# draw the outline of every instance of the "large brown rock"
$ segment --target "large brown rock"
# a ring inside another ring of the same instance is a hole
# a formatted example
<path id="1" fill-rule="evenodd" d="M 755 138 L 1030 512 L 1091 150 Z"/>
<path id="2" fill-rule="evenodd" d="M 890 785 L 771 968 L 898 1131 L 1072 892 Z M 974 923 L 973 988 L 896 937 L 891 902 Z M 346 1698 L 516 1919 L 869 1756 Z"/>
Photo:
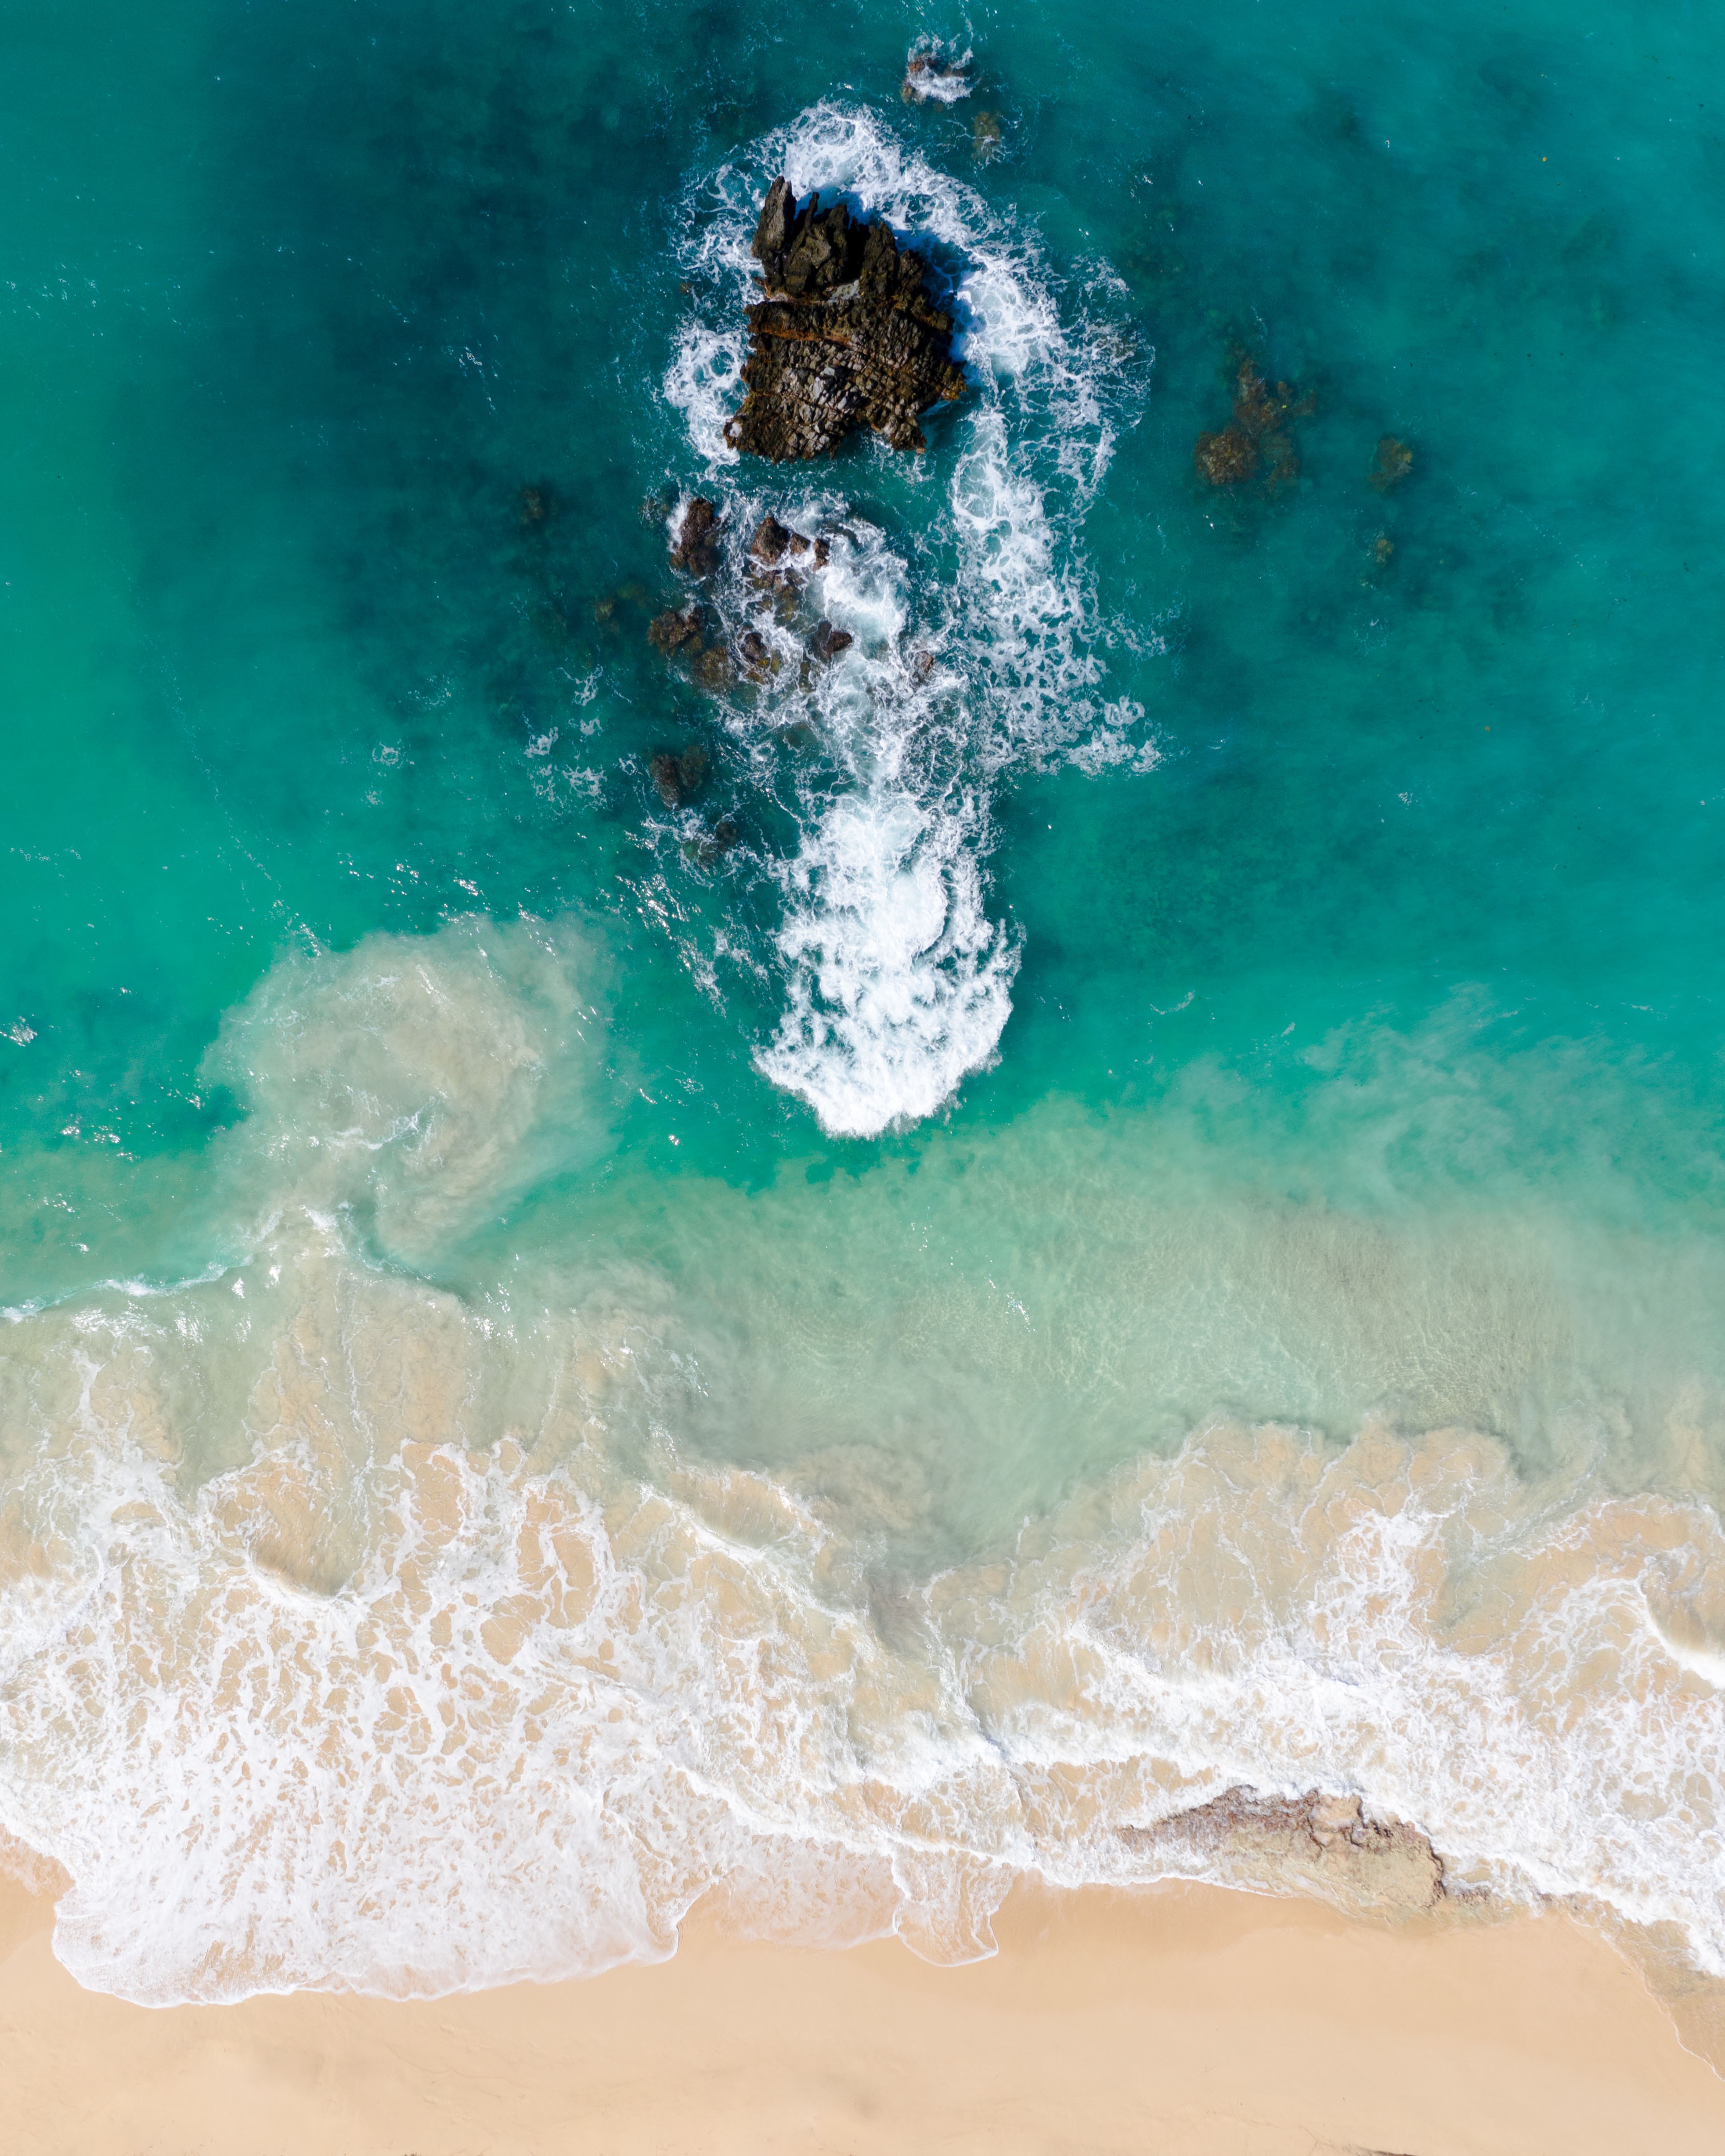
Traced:
<path id="1" fill-rule="evenodd" d="M 693 496 L 685 510 L 670 552 L 673 565 L 700 578 L 708 577 L 717 566 L 719 557 L 718 538 L 721 527 L 716 504 L 706 497 Z"/>
<path id="2" fill-rule="evenodd" d="M 806 459 L 829 452 L 852 431 L 868 426 L 897 449 L 920 450 L 927 445 L 918 418 L 928 407 L 963 395 L 965 377 L 951 355 L 952 321 L 930 298 L 920 258 L 900 248 L 888 225 L 855 219 L 842 203 L 822 212 L 815 193 L 800 205 L 783 177 L 772 183 L 758 222 L 752 249 L 762 265 L 766 298 L 747 310 L 752 346 L 742 371 L 747 398 L 726 431 L 735 448 L 775 461 Z"/>

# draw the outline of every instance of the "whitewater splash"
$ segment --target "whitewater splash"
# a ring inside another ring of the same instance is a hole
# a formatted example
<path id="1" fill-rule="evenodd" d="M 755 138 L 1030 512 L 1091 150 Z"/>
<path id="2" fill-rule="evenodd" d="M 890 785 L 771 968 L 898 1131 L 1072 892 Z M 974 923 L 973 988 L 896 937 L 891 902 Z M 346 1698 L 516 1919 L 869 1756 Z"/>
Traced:
<path id="1" fill-rule="evenodd" d="M 819 768 L 793 791 L 801 841 L 793 859 L 770 863 L 784 913 L 776 946 L 786 1009 L 757 1065 L 772 1081 L 808 1101 L 831 1133 L 865 1137 L 927 1116 L 996 1055 L 1019 960 L 1017 939 L 985 909 L 993 798 L 1007 775 L 1069 762 L 1088 772 L 1154 762 L 1136 703 L 1105 696 L 1101 647 L 1115 632 L 1101 621 L 1081 528 L 1143 380 L 1127 339 L 1097 312 L 1110 281 L 1100 273 L 1075 322 L 1034 235 L 903 147 L 870 112 L 822 103 L 701 189 L 701 231 L 682 265 L 704 301 L 685 326 L 664 384 L 732 531 L 745 535 L 763 513 L 832 534 L 830 560 L 812 576 L 809 607 L 855 639 L 832 674 L 810 681 L 797 634 L 760 617 L 759 594 L 735 572 L 716 594 L 722 624 L 733 639 L 748 624 L 775 645 L 774 686 L 732 707 L 726 723 L 751 742 L 801 724 L 820 745 Z M 797 192 L 834 192 L 936 254 L 952 277 L 956 351 L 973 384 L 965 407 L 939 424 L 928 464 L 896 473 L 879 449 L 866 466 L 870 482 L 904 490 L 902 526 L 890 533 L 832 489 L 747 484 L 723 429 L 740 398 L 743 307 L 753 292 L 750 239 L 766 182 L 782 170 Z"/>
<path id="2" fill-rule="evenodd" d="M 741 1470 L 693 1442 L 693 1413 L 737 1382 L 675 1280 L 622 1259 L 511 1275 L 509 1291 L 466 1301 L 403 1270 L 400 1254 L 447 1245 L 548 1158 L 598 1157 L 606 1141 L 592 952 L 572 934 L 480 922 L 283 963 L 227 1027 L 214 1069 L 250 1103 L 222 1167 L 234 1262 L 205 1279 L 13 1316 L 0 1338 L 0 1828 L 65 1871 L 56 1951 L 85 1984 L 156 2004 L 311 1984 L 417 1995 L 664 1957 L 693 1902 L 713 1896 L 739 1929 L 836 1943 L 894 1931 L 935 1960 L 988 1952 L 992 1912 L 1023 1872 L 1066 1885 L 1198 1876 L 1271 1885 L 1251 1855 L 1178 1829 L 1226 1791 L 1348 1793 L 1429 1835 L 1452 1890 L 1573 1896 L 1639 1925 L 1676 1927 L 1700 1968 L 1725 1972 L 1723 1534 L 1703 1498 L 1614 1496 L 1584 1472 L 1532 1486 L 1494 1440 L 1455 1428 L 1412 1439 L 1373 1424 L 1342 1447 L 1291 1429 L 1210 1421 L 1171 1457 L 1139 1455 L 988 1547 L 916 1573 L 882 1561 L 882 1522 L 921 1509 L 935 1424 L 895 1450 L 889 1394 L 872 1445 L 832 1450 L 824 1392 L 779 1397 L 774 1414 L 809 1434 L 800 1469 Z M 962 1356 L 1040 1353 L 1013 1297 L 974 1322 L 946 1288 L 911 1301 L 901 1284 L 870 1324 L 901 1358 L 923 1334 Z M 784 1241 L 788 1216 L 691 1188 L 681 1212 L 697 1262 L 734 1283 Z M 853 1413 L 870 1414 L 833 1340 L 795 1341 L 791 1287 L 766 1327 L 779 1387 L 828 1371 Z M 1065 1161 L 1059 1180 L 1086 1218 L 1106 1218 L 1110 1175 Z M 867 1219 L 835 1223 L 824 1198 L 799 1232 L 868 1248 Z M 1498 1353 L 1525 1352 L 1528 1311 L 1512 1306 Z M 1144 1262 L 1107 1229 L 1110 1270 Z"/>
<path id="3" fill-rule="evenodd" d="M 906 73 L 901 92 L 906 100 L 952 105 L 968 98 L 974 87 L 971 73 L 973 54 L 968 45 L 961 53 L 955 40 L 950 45 L 927 37 L 912 45 L 906 55 Z"/>

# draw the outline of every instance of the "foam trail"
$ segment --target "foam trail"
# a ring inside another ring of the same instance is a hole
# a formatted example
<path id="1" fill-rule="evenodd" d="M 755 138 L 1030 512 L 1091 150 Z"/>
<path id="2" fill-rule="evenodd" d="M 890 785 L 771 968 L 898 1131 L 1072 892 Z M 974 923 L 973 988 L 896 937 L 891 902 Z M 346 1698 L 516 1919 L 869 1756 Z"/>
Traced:
<path id="1" fill-rule="evenodd" d="M 910 151 L 871 113 L 822 103 L 709 182 L 711 218 L 688 258 L 693 282 L 718 296 L 685 324 L 664 386 L 739 534 L 768 508 L 834 527 L 833 560 L 807 602 L 858 642 L 833 680 L 809 684 L 796 638 L 779 637 L 776 686 L 732 707 L 731 724 L 758 738 L 763 700 L 779 728 L 793 706 L 829 752 L 828 784 L 805 787 L 795 804 L 802 835 L 792 859 L 768 865 L 785 905 L 772 954 L 785 985 L 783 1016 L 756 1063 L 770 1081 L 808 1101 L 829 1132 L 865 1137 L 932 1114 L 997 1055 L 1018 961 L 1018 939 L 986 911 L 993 791 L 1014 773 L 1070 761 L 1088 772 L 1154 762 L 1137 705 L 1105 697 L 1094 583 L 1081 547 L 1082 516 L 1105 472 L 1133 369 L 1122 348 L 1066 326 L 1059 286 L 1033 235 Z M 761 189 L 782 168 L 798 192 L 829 188 L 946 250 L 954 264 L 957 348 L 974 383 L 972 399 L 955 418 L 949 479 L 932 524 L 891 540 L 836 498 L 773 499 L 737 484 L 722 428 L 737 398 L 742 346 L 736 323 L 751 293 L 748 246 Z M 719 596 L 733 638 L 757 601 L 734 581 Z M 851 798 L 833 799 L 836 776 Z"/>
<path id="2" fill-rule="evenodd" d="M 979 870 L 964 844 L 963 818 L 924 808 L 907 793 L 842 797 L 806 839 L 787 877 L 793 900 L 776 942 L 787 965 L 790 1005 L 774 1041 L 757 1057 L 759 1067 L 776 1084 L 808 1101 L 829 1132 L 868 1137 L 893 1123 L 919 1119 L 938 1110 L 965 1075 L 991 1059 L 1010 1010 L 1009 988 L 1019 962 L 1014 944 L 983 912 Z"/>

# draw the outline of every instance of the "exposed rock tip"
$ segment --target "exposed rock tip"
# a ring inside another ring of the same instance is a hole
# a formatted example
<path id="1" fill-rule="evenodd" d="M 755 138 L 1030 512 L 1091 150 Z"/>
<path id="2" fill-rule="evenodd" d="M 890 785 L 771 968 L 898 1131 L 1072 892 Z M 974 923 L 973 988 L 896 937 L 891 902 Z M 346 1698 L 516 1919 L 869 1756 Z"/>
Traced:
<path id="1" fill-rule="evenodd" d="M 746 401 L 726 429 L 732 446 L 777 462 L 828 454 L 850 433 L 864 426 L 883 435 L 894 448 L 919 449 L 926 445 L 917 416 L 934 403 L 962 396 L 966 380 L 951 355 L 952 319 L 936 306 L 927 289 L 923 263 L 912 250 L 901 249 L 890 225 L 855 218 L 842 201 L 821 210 L 818 192 L 800 203 L 782 175 L 773 182 L 760 215 L 752 249 L 762 265 L 766 298 L 747 311 L 752 342 L 742 372 Z"/>
<path id="2" fill-rule="evenodd" d="M 749 552 L 754 560 L 770 566 L 780 562 L 796 536 L 769 512 L 762 521 L 752 538 Z"/>
<path id="3" fill-rule="evenodd" d="M 701 578 L 710 575 L 718 564 L 718 536 L 721 527 L 716 503 L 705 497 L 694 496 L 685 511 L 670 552 L 672 565 Z"/>

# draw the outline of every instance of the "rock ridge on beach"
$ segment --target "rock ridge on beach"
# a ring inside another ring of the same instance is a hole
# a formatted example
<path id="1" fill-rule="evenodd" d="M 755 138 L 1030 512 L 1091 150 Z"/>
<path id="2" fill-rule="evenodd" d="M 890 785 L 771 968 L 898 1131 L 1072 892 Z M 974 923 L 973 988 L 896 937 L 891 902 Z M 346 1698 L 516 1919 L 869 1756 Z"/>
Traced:
<path id="1" fill-rule="evenodd" d="M 957 399 L 966 380 L 951 353 L 952 319 L 933 304 L 919 256 L 902 249 L 885 221 L 855 218 L 842 202 L 822 211 L 817 192 L 800 203 L 782 175 L 768 190 L 751 249 L 762 265 L 765 298 L 747 310 L 751 349 L 742 370 L 746 401 L 726 427 L 726 439 L 738 449 L 778 463 L 829 454 L 849 434 L 864 426 L 882 435 L 894 449 L 919 451 L 927 446 L 919 415 L 937 403 Z"/>
<path id="2" fill-rule="evenodd" d="M 1425 1834 L 1408 1822 L 1368 1817 L 1358 1798 L 1310 1791 L 1297 1798 L 1272 1797 L 1239 1785 L 1212 1800 L 1148 1828 L 1127 1826 L 1117 1830 L 1130 1847 L 1168 1858 L 1173 1870 L 1213 1876 L 1218 1864 L 1228 1876 L 1227 1882 L 1271 1890 L 1299 1881 L 1353 1910 L 1391 1915 L 1433 1908 L 1450 1897 L 1444 1861 Z"/>

